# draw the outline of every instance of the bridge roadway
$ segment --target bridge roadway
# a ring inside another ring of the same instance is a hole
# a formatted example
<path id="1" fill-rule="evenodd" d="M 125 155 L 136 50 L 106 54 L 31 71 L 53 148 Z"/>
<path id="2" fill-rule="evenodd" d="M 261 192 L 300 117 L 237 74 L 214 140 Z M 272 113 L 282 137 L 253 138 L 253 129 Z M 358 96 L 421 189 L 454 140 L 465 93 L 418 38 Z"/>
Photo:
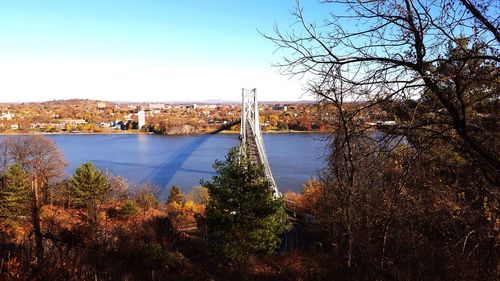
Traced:
<path id="1" fill-rule="evenodd" d="M 249 150 L 249 154 L 250 160 L 255 162 L 257 163 L 261 163 L 262 161 L 259 156 L 258 151 L 257 145 L 256 141 L 254 137 L 247 137 L 246 142 L 246 144 Z M 253 134 L 251 128 L 250 130 L 250 126 L 247 126 L 246 131 L 247 136 L 251 136 Z"/>

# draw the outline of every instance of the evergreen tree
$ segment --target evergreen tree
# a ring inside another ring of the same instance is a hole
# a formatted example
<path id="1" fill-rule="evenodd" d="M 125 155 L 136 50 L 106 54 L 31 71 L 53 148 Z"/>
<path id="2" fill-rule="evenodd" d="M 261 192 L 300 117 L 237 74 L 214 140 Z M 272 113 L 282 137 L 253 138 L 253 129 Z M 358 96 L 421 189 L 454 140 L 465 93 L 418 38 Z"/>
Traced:
<path id="1" fill-rule="evenodd" d="M 100 170 L 95 167 L 92 163 L 88 162 L 81 165 L 80 167 L 76 169 L 75 173 L 70 180 L 71 187 L 74 203 L 79 207 L 86 209 L 88 215 L 91 221 L 95 224 L 98 220 L 98 215 L 100 207 L 110 189 L 109 185 L 105 176 Z"/>
<path id="2" fill-rule="evenodd" d="M 281 241 L 279 235 L 290 228 L 282 200 L 273 198 L 269 183 L 265 177 L 263 168 L 249 160 L 247 155 L 239 155 L 239 148 L 232 148 L 226 157 L 226 162 L 216 161 L 213 167 L 218 174 L 210 181 L 201 183 L 209 190 L 209 199 L 206 210 L 207 237 L 213 254 L 226 257 L 235 258 L 251 255 L 270 254 L 276 251 Z"/>
<path id="3" fill-rule="evenodd" d="M 171 187 L 168 199 L 167 200 L 167 204 L 170 203 L 177 202 L 175 203 L 180 203 L 182 202 L 182 198 L 183 196 L 181 191 L 179 187 L 175 185 Z"/>
<path id="4" fill-rule="evenodd" d="M 29 175 L 18 165 L 16 164 L 9 167 L 6 172 L 2 175 L 0 189 L 0 217 L 13 218 L 17 218 L 18 216 L 28 214 L 28 205 L 30 201 L 30 180 Z"/>

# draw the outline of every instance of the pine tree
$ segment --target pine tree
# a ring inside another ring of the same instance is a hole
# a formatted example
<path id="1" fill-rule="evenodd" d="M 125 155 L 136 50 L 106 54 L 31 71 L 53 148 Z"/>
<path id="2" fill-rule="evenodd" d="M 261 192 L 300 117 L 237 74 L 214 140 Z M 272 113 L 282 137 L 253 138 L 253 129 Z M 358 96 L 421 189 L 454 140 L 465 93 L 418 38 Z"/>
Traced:
<path id="1" fill-rule="evenodd" d="M 99 210 L 104 199 L 110 188 L 105 175 L 91 163 L 89 162 L 81 165 L 80 167 L 76 169 L 75 173 L 70 180 L 72 194 L 74 202 L 77 206 L 86 209 L 89 218 L 93 223 L 97 223 Z"/>
<path id="2" fill-rule="evenodd" d="M 170 203 L 176 202 L 177 203 L 181 203 L 183 198 L 182 192 L 178 186 L 175 185 L 171 187 L 168 199 L 167 200 L 167 204 Z"/>
<path id="3" fill-rule="evenodd" d="M 232 148 L 226 157 L 226 162 L 216 161 L 213 167 L 218 174 L 210 181 L 201 183 L 209 190 L 209 200 L 206 210 L 207 238 L 213 254 L 224 257 L 237 258 L 252 255 L 270 254 L 275 252 L 281 243 L 280 235 L 290 228 L 282 200 L 273 198 L 270 184 L 264 175 L 263 168 L 249 160 L 247 156 L 239 154 L 238 148 Z"/>
<path id="4" fill-rule="evenodd" d="M 30 180 L 29 175 L 18 165 L 16 164 L 9 167 L 6 172 L 2 175 L 0 189 L 0 217 L 15 219 L 20 216 L 28 214 L 28 205 L 30 201 Z"/>

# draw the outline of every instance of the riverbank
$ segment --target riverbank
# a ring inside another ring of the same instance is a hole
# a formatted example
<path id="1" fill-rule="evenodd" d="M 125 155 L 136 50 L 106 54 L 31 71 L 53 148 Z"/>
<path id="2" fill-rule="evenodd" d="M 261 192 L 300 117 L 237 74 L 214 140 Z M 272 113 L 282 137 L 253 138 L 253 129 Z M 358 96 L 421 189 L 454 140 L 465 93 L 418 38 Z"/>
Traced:
<path id="1" fill-rule="evenodd" d="M 49 135 L 47 136 L 54 135 L 147 135 L 151 133 L 139 131 L 133 131 L 129 130 L 129 131 L 107 132 L 80 132 L 76 133 L 68 132 L 50 132 L 52 133 L 44 132 L 37 132 L 33 131 L 23 132 L 18 131 L 18 132 L 11 131 L 9 132 L 4 132 L 0 133 L 0 135 L 6 136 L 13 135 Z"/>
<path id="2" fill-rule="evenodd" d="M 80 132 L 76 133 L 72 132 L 43 132 L 29 131 L 25 132 L 19 131 L 12 131 L 4 132 L 0 133 L 0 135 L 8 136 L 9 135 L 154 135 L 177 136 L 202 135 L 213 133 L 210 131 L 197 132 L 183 133 L 157 134 L 150 132 L 146 132 L 138 130 L 119 130 L 121 131 L 99 132 Z M 282 130 L 278 131 L 262 131 L 263 134 L 326 134 L 329 132 L 317 131 L 308 131 L 286 130 Z M 217 133 L 220 134 L 237 135 L 241 133 L 238 131 L 225 130 Z"/>

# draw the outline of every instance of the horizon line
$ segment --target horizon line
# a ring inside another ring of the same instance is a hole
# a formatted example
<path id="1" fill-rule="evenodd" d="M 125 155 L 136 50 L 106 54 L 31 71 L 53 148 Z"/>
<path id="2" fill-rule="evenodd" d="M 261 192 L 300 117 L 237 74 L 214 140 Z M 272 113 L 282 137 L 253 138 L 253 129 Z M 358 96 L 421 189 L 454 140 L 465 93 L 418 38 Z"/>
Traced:
<path id="1" fill-rule="evenodd" d="M 175 104 L 198 103 L 241 103 L 240 100 L 203 100 L 183 100 L 175 101 L 177 100 L 154 101 L 149 100 L 141 101 L 137 101 L 115 100 L 106 100 L 83 98 L 68 98 L 66 99 L 55 99 L 47 100 L 25 101 L 0 101 L 0 104 L 12 104 L 35 103 L 55 102 L 60 101 L 72 101 L 70 100 L 82 101 L 109 102 L 114 103 L 164 103 Z M 312 99 L 310 100 L 267 100 L 259 101 L 259 103 L 270 103 L 274 102 L 287 103 L 314 103 L 318 101 Z"/>

